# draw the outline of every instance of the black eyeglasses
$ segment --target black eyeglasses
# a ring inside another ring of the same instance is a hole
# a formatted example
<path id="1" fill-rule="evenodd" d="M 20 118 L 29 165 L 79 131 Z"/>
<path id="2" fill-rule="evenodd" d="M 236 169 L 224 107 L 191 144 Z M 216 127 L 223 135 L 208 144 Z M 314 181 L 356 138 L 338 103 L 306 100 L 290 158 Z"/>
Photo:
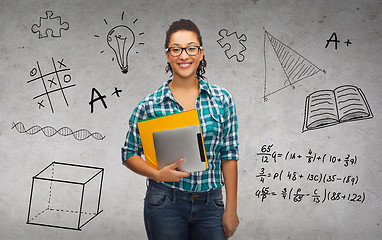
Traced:
<path id="1" fill-rule="evenodd" d="M 172 56 L 176 57 L 181 55 L 184 49 L 189 56 L 194 56 L 198 54 L 202 48 L 201 46 L 190 46 L 188 47 L 183 47 L 185 48 L 177 47 L 170 47 L 166 49 L 165 50 Z"/>

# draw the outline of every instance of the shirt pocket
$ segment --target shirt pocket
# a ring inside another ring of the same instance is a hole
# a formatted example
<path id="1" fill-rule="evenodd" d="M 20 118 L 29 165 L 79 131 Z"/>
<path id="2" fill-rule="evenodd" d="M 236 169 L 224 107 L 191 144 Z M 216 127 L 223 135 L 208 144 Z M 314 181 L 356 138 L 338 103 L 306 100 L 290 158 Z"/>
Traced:
<path id="1" fill-rule="evenodd" d="M 205 144 L 209 144 L 213 151 L 219 151 L 220 148 L 223 140 L 224 115 L 223 117 L 222 112 L 223 110 L 213 101 L 210 102 L 208 108 L 209 115 L 204 117 L 205 123 L 204 122 L 205 128 L 205 132 L 204 136 L 205 140 Z"/>

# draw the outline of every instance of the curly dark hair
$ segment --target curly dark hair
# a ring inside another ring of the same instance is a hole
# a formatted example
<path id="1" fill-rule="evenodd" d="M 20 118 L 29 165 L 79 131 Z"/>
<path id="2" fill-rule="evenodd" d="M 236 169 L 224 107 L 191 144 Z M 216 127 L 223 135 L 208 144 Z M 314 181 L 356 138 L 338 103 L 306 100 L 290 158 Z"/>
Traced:
<path id="1" fill-rule="evenodd" d="M 172 23 L 166 33 L 165 46 L 164 44 L 165 48 L 168 48 L 170 39 L 172 34 L 178 31 L 183 30 L 191 31 L 195 33 L 201 46 L 203 46 L 202 39 L 199 29 L 191 20 L 181 19 L 178 21 L 176 21 Z M 203 58 L 200 63 L 198 67 L 196 72 L 196 76 L 199 78 L 206 79 L 204 76 L 207 63 L 204 55 Z M 167 65 L 165 68 L 166 73 L 171 72 L 172 74 L 172 69 L 170 63 L 167 63 Z"/>

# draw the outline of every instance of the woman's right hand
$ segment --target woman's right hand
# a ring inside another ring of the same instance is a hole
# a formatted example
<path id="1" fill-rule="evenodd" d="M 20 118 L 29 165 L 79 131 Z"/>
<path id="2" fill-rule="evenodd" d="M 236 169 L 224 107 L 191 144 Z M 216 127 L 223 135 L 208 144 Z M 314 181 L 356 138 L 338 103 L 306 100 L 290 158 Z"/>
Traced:
<path id="1" fill-rule="evenodd" d="M 155 180 L 162 182 L 179 182 L 183 177 L 187 177 L 191 175 L 190 174 L 189 172 L 179 171 L 175 169 L 179 167 L 179 166 L 183 164 L 184 160 L 185 159 L 180 159 L 180 160 L 157 171 L 157 176 Z"/>

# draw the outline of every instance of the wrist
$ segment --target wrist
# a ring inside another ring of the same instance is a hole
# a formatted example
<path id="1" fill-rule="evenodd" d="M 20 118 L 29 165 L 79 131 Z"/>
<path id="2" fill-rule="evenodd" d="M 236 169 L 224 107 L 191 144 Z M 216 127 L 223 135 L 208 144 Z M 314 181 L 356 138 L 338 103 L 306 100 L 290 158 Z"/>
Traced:
<path id="1" fill-rule="evenodd" d="M 152 177 L 153 180 L 160 182 L 160 171 L 155 169 L 153 172 Z"/>
<path id="2" fill-rule="evenodd" d="M 235 203 L 233 203 L 229 201 L 227 201 L 226 204 L 225 211 L 234 212 L 238 211 L 237 210 L 237 204 Z"/>
<path id="3" fill-rule="evenodd" d="M 237 211 L 236 207 L 230 207 L 226 206 L 225 211 L 228 212 L 235 212 L 233 213 L 237 212 Z"/>

